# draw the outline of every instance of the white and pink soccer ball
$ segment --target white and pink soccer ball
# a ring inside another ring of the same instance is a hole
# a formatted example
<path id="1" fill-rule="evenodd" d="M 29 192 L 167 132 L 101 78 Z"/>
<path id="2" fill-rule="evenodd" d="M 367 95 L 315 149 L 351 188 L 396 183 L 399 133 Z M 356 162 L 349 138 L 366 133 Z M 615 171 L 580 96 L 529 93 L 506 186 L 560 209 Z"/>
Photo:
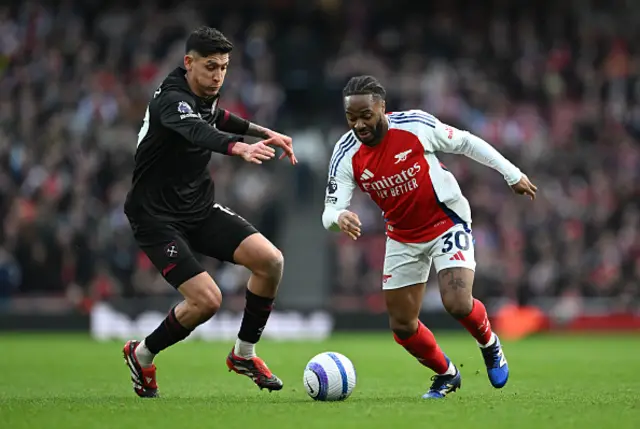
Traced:
<path id="1" fill-rule="evenodd" d="M 315 400 L 320 401 L 342 401 L 348 398 L 351 394 L 356 384 L 356 372 L 353 363 L 345 356 L 336 352 L 323 352 L 313 357 L 308 363 L 304 371 L 303 382 L 305 388 L 309 396 Z"/>

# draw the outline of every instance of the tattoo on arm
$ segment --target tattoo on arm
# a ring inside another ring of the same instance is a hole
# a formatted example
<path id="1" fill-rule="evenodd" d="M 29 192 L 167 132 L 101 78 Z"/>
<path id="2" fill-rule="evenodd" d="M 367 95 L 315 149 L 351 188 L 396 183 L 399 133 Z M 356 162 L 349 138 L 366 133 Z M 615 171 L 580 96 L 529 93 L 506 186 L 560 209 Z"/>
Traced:
<path id="1" fill-rule="evenodd" d="M 268 138 L 268 136 L 265 128 L 253 123 L 250 123 L 246 135 L 253 137 L 262 138 Z"/>

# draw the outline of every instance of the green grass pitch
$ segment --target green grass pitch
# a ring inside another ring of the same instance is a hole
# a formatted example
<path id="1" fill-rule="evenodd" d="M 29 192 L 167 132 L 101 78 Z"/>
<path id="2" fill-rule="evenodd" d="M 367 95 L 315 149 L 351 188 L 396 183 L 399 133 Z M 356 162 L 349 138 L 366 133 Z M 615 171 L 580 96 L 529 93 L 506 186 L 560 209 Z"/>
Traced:
<path id="1" fill-rule="evenodd" d="M 429 384 L 430 373 L 394 343 L 391 335 L 342 334 L 322 343 L 279 342 L 263 341 L 257 350 L 286 385 L 282 391 L 270 393 L 258 389 L 245 377 L 227 372 L 224 360 L 232 343 L 184 342 L 157 357 L 162 399 L 138 399 L 132 391 L 128 371 L 123 362 L 120 342 L 97 343 L 84 336 L 0 335 L 0 429 L 91 428 L 255 428 L 385 428 L 409 429 L 414 428 L 564 428 L 640 428 L 640 336 L 542 336 L 505 344 L 505 351 L 511 367 L 511 379 L 503 390 L 495 390 L 489 384 L 479 351 L 469 336 L 454 334 L 437 335 L 441 346 L 462 370 L 463 388 L 442 401 L 425 401 L 420 398 Z M 303 368 L 310 357 L 322 351 L 339 351 L 353 360 L 358 374 L 358 383 L 352 396 L 342 403 L 320 403 L 308 398 L 302 385 Z"/>

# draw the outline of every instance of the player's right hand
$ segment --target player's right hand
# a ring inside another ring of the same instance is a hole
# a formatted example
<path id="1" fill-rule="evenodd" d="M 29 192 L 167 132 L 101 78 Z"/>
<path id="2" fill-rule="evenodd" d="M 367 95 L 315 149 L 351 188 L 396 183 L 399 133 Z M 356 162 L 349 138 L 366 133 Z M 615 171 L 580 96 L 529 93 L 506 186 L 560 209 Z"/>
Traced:
<path id="1" fill-rule="evenodd" d="M 361 223 L 358 216 L 354 213 L 349 211 L 345 211 L 339 215 L 338 220 L 338 225 L 343 232 L 350 236 L 353 240 L 357 240 L 361 234 Z"/>
<path id="2" fill-rule="evenodd" d="M 275 157 L 275 149 L 269 146 L 267 146 L 273 142 L 270 142 L 273 138 L 253 144 L 248 144 L 240 142 L 236 143 L 231 151 L 238 154 L 246 161 L 251 163 L 260 164 L 264 161 L 266 161 Z"/>

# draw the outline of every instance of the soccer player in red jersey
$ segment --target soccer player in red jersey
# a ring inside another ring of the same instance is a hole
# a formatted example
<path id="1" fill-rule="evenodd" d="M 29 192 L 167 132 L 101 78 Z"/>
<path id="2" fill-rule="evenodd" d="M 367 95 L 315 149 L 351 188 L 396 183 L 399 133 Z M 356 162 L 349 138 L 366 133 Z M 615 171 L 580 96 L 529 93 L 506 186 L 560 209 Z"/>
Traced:
<path id="1" fill-rule="evenodd" d="M 387 236 L 382 286 L 394 339 L 421 363 L 434 371 L 433 383 L 423 398 L 442 398 L 461 387 L 461 377 L 457 368 L 439 347 L 431 331 L 420 322 L 419 315 L 426 281 L 432 262 L 437 273 L 442 302 L 447 311 L 476 339 L 482 353 L 490 382 L 495 388 L 501 388 L 508 382 L 509 370 L 499 338 L 492 331 L 484 304 L 472 296 L 475 266 L 470 207 L 454 176 L 435 156 L 437 151 L 465 155 L 500 172 L 516 193 L 535 199 L 537 189 L 522 172 L 488 143 L 476 136 L 443 123 L 433 116 L 421 110 L 385 113 L 385 89 L 373 76 L 360 76 L 350 79 L 343 91 L 344 108 L 350 130 L 337 142 L 330 162 L 323 220 L 326 229 L 345 233 L 355 240 L 361 235 L 361 224 L 357 215 L 347 209 L 356 186 L 370 196 L 383 212 Z"/>

